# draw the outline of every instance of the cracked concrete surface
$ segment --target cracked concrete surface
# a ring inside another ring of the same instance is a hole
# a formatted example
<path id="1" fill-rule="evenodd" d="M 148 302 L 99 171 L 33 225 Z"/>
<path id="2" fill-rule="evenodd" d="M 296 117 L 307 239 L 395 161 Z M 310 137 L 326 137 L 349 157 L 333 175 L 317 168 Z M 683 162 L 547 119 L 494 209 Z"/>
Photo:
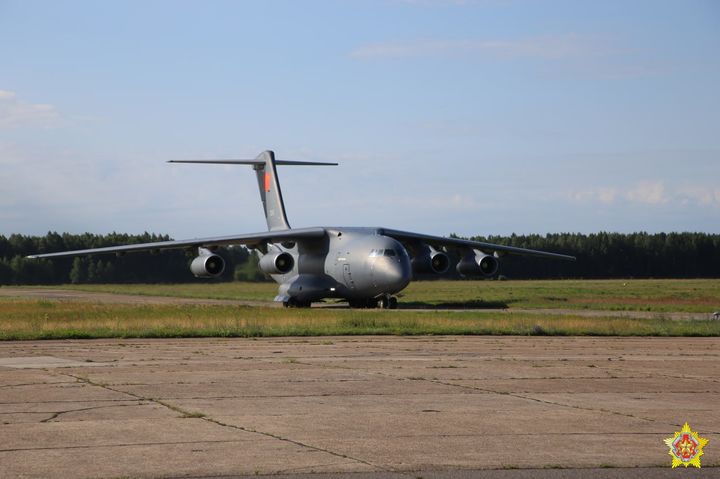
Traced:
<path id="1" fill-rule="evenodd" d="M 0 477 L 159 477 L 352 472 L 411 478 L 420 470 L 425 477 L 463 475 L 479 469 L 640 467 L 667 468 L 670 462 L 663 441 L 686 422 L 710 440 L 703 458 L 703 478 L 720 466 L 720 338 L 395 337 L 338 337 L 330 338 L 126 340 L 0 342 Z M 649 469 L 652 476 L 665 470 Z"/>

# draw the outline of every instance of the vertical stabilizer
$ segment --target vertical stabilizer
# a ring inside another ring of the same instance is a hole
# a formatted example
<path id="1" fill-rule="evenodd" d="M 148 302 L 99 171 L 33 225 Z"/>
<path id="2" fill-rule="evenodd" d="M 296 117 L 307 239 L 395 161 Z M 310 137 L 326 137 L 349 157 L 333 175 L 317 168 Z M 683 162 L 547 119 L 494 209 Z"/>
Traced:
<path id="1" fill-rule="evenodd" d="M 256 172 L 257 180 L 268 228 L 270 230 L 282 230 L 290 228 L 286 214 L 282 194 L 277 175 L 275 156 L 273 151 L 268 150 L 261 153 L 257 158 L 259 163 L 253 166 Z"/>
<path id="2" fill-rule="evenodd" d="M 220 164 L 231 165 L 252 165 L 256 173 L 260 195 L 268 227 L 270 231 L 290 229 L 287 219 L 282 194 L 277 175 L 276 165 L 313 166 L 334 166 L 338 163 L 306 161 L 275 160 L 274 151 L 266 150 L 253 160 L 245 159 L 186 160 L 169 160 L 170 163 Z"/>

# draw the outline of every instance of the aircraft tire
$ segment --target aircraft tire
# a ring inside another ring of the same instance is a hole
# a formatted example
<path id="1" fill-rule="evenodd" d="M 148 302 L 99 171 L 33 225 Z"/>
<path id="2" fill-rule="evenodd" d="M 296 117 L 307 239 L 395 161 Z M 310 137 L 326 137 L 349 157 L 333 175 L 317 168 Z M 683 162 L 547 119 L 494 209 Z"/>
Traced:
<path id="1" fill-rule="evenodd" d="M 391 296 L 388 301 L 388 308 L 391 309 L 397 309 L 398 305 L 398 301 L 397 297 Z"/>
<path id="2" fill-rule="evenodd" d="M 295 298 L 291 297 L 288 301 L 284 302 L 283 303 L 284 307 L 289 308 L 310 308 L 311 306 L 311 302 L 309 301 L 300 301 Z"/>
<path id="3" fill-rule="evenodd" d="M 389 309 L 390 305 L 390 299 L 386 296 L 382 296 L 377 302 L 377 307 L 381 309 Z"/>

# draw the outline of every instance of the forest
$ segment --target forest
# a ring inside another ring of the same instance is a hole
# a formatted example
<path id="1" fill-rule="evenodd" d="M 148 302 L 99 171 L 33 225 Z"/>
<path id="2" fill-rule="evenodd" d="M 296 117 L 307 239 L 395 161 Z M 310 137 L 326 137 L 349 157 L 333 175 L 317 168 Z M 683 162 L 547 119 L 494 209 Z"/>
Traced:
<path id="1" fill-rule="evenodd" d="M 470 239 L 526 248 L 569 254 L 577 257 L 577 263 L 508 255 L 502 258 L 499 275 L 500 279 L 602 278 L 720 278 L 720 235 L 688 232 L 651 234 L 642 232 L 628 234 L 602 232 L 591 234 L 566 233 L 540 235 L 478 236 Z M 0 235 L 0 285 L 84 283 L 176 283 L 202 281 L 191 274 L 189 264 L 195 254 L 185 250 L 169 250 L 159 253 L 131 253 L 123 256 L 99 255 L 90 257 L 47 260 L 26 259 L 26 255 L 50 252 L 170 240 L 170 236 L 147 233 L 136 235 L 113 233 L 105 235 L 48 232 L 45 236 L 29 236 L 14 234 L 7 237 Z M 265 281 L 269 279 L 257 268 L 257 254 L 241 246 L 219 248 L 216 252 L 226 260 L 226 269 L 220 277 L 210 281 Z M 417 279 L 460 278 L 452 267 L 445 275 L 424 275 Z"/>

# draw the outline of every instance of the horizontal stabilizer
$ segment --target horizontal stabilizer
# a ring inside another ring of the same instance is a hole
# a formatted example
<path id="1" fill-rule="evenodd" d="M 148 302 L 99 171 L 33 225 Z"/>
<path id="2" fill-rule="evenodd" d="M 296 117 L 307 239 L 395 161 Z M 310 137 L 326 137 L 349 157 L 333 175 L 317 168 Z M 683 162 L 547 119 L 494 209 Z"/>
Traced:
<path id="1" fill-rule="evenodd" d="M 186 163 L 209 164 L 225 164 L 248 165 L 265 165 L 265 160 L 225 159 L 216 159 L 214 160 L 169 160 L 168 163 Z M 275 160 L 276 165 L 314 166 L 337 166 L 339 163 L 321 162 L 295 161 L 285 160 Z"/>
<path id="2" fill-rule="evenodd" d="M 196 160 L 170 160 L 169 163 L 213 164 L 236 165 L 252 165 L 256 175 L 260 196 L 269 230 L 286 230 L 290 229 L 285 209 L 277 173 L 276 166 L 281 165 L 316 166 L 335 166 L 339 163 L 307 161 L 276 160 L 274 152 L 270 150 L 265 150 L 255 159 L 218 159 Z"/>

